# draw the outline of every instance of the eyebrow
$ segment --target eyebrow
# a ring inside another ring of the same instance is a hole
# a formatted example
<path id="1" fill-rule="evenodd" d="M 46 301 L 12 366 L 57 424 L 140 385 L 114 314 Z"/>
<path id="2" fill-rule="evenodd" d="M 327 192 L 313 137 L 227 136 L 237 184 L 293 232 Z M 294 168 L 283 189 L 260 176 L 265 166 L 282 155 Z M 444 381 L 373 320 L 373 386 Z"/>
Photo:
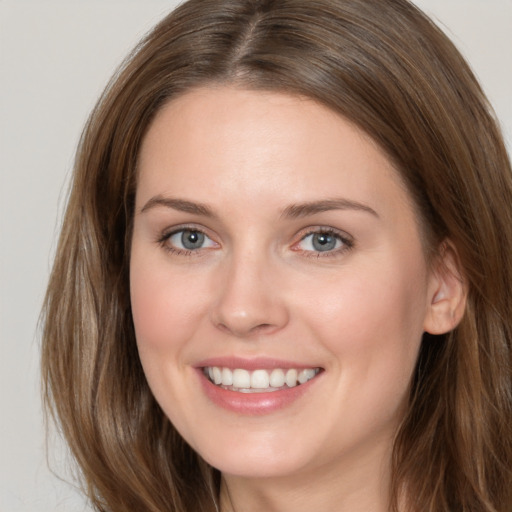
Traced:
<path id="1" fill-rule="evenodd" d="M 332 210 L 353 210 L 366 212 L 378 218 L 380 217 L 377 212 L 369 206 L 362 203 L 342 198 L 299 203 L 290 205 L 283 210 L 281 217 L 290 218 L 301 218 Z M 189 201 L 184 199 L 167 197 L 159 195 L 153 197 L 141 208 L 140 214 L 159 206 L 197 215 L 213 218 L 217 217 L 214 211 L 206 204 Z"/>
<path id="2" fill-rule="evenodd" d="M 140 213 L 143 213 L 158 206 L 169 208 L 188 213 L 209 217 L 216 217 L 216 216 L 212 209 L 205 204 L 199 203 L 177 198 L 164 197 L 159 195 L 153 197 L 141 208 Z"/>
<path id="3" fill-rule="evenodd" d="M 295 204 L 291 205 L 284 209 L 282 216 L 290 218 L 300 218 L 332 210 L 354 210 L 366 212 L 378 218 L 380 217 L 377 212 L 367 205 L 359 202 L 350 200 L 343 198 L 331 199 Z"/>

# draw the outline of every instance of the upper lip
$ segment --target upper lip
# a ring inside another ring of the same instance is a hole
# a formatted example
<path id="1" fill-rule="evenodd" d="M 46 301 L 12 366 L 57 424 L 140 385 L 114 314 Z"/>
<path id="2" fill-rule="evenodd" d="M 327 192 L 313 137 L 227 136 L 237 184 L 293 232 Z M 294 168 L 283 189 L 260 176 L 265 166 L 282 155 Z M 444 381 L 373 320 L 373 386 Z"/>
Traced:
<path id="1" fill-rule="evenodd" d="M 253 371 L 259 369 L 273 369 L 277 368 L 284 369 L 295 369 L 318 368 L 320 367 L 315 364 L 307 364 L 286 360 L 279 359 L 268 357 L 243 358 L 234 356 L 229 356 L 225 357 L 214 357 L 203 360 L 194 365 L 198 368 L 211 367 L 222 367 L 236 369 L 244 369 L 249 371 Z"/>

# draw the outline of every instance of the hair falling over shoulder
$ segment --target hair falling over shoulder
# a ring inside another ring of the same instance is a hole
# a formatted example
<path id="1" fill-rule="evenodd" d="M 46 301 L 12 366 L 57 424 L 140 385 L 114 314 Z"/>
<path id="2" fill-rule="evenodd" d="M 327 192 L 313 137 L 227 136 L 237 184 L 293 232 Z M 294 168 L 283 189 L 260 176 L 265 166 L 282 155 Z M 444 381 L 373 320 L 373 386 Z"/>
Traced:
<path id="1" fill-rule="evenodd" d="M 72 185 L 43 311 L 42 373 L 46 403 L 62 431 L 81 470 L 85 492 L 97 511 L 178 512 L 215 511 L 220 477 L 183 441 L 153 398 L 139 362 L 130 308 L 128 269 L 138 153 L 147 128 L 161 106 L 186 91 L 202 85 L 229 83 L 252 89 L 283 91 L 313 98 L 358 125 L 390 156 L 414 200 L 425 230 L 426 250 L 433 257 L 442 240 L 449 239 L 457 250 L 469 299 L 461 325 L 447 335 L 424 337 L 411 391 L 408 410 L 396 438 L 393 455 L 392 510 L 403 512 L 512 512 L 512 170 L 493 112 L 467 64 L 446 36 L 408 0 L 189 0 L 161 21 L 119 69 L 91 114 L 77 152 Z"/>

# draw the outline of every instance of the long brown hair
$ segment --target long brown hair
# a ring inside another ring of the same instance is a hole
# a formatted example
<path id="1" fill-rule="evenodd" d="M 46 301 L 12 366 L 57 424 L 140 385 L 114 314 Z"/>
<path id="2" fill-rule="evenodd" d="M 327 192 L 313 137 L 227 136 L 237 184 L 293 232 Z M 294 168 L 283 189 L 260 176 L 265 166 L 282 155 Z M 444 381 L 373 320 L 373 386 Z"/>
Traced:
<path id="1" fill-rule="evenodd" d="M 427 249 L 431 254 L 446 237 L 457 250 L 468 290 L 467 310 L 458 328 L 444 336 L 425 335 L 412 385 L 409 409 L 397 435 L 393 453 L 392 510 L 405 495 L 408 511 L 511 512 L 512 503 L 512 173 L 504 144 L 489 104 L 465 61 L 444 34 L 408 0 L 189 0 L 160 22 L 120 68 L 94 109 L 83 134 L 77 154 L 72 187 L 44 307 L 42 371 L 46 401 L 59 424 L 80 467 L 88 496 L 98 511 L 212 511 L 220 475 L 190 449 L 163 414 L 149 390 L 138 358 L 130 309 L 128 271 L 138 152 L 149 125 L 160 106 L 192 88 L 213 83 L 230 83 L 257 90 L 274 90 L 304 95 L 325 104 L 366 131 L 395 163 L 413 199 L 426 234 Z"/>

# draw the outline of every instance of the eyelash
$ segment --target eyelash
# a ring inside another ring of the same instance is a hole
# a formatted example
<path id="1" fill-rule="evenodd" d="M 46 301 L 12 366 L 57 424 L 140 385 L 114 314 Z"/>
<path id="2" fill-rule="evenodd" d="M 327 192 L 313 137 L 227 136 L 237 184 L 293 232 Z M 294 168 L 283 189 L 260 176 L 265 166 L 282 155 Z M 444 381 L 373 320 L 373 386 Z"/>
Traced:
<path id="1" fill-rule="evenodd" d="M 319 227 L 310 228 L 303 234 L 298 242 L 294 244 L 294 247 L 301 243 L 308 237 L 314 235 L 325 235 L 333 237 L 341 242 L 341 247 L 326 251 L 315 251 L 296 249 L 292 249 L 298 252 L 302 252 L 305 257 L 319 258 L 334 257 L 339 256 L 353 249 L 355 244 L 353 238 L 346 233 L 331 228 Z"/>
<path id="2" fill-rule="evenodd" d="M 309 228 L 301 237 L 299 241 L 293 244 L 292 249 L 297 252 L 301 252 L 306 257 L 320 258 L 329 257 L 336 257 L 351 250 L 354 246 L 354 239 L 345 233 L 331 228 L 317 227 L 315 228 Z M 189 231 L 201 234 L 211 240 L 211 239 L 205 231 L 195 226 L 185 226 L 176 227 L 170 231 L 165 231 L 158 237 L 157 242 L 163 249 L 172 254 L 180 256 L 199 256 L 205 253 L 199 249 L 205 248 L 199 248 L 195 250 L 187 249 L 180 249 L 173 246 L 169 243 L 171 237 L 184 231 Z M 341 242 L 342 246 L 334 249 L 322 252 L 322 251 L 303 250 L 298 248 L 294 248 L 302 242 L 308 237 L 314 235 L 324 235 L 331 236 Z"/>
<path id="3" fill-rule="evenodd" d="M 204 253 L 199 248 L 195 250 L 187 249 L 180 249 L 173 246 L 169 243 L 170 238 L 175 235 L 184 231 L 189 231 L 201 234 L 211 240 L 211 239 L 205 231 L 195 226 L 185 225 L 174 228 L 170 231 L 165 231 L 158 237 L 157 242 L 164 250 L 171 254 L 182 256 L 199 256 Z"/>

